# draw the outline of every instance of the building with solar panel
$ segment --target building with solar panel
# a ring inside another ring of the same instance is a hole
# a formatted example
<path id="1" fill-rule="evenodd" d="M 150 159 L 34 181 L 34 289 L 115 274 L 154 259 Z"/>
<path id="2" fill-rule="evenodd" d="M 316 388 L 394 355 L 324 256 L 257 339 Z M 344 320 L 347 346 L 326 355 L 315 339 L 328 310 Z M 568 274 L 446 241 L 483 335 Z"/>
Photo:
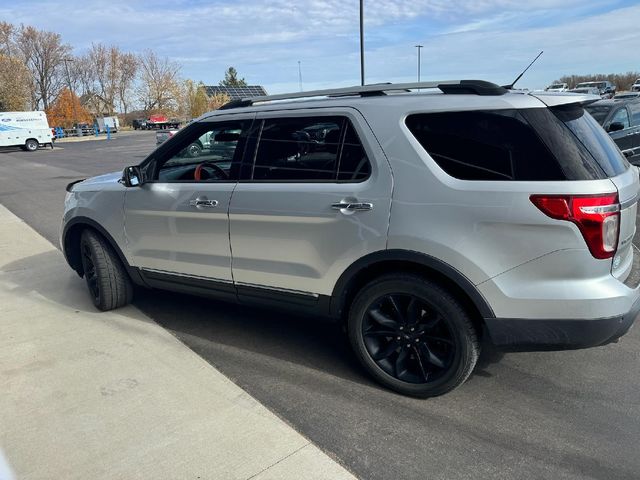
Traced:
<path id="1" fill-rule="evenodd" d="M 208 96 L 212 96 L 220 94 L 225 94 L 229 96 L 231 100 L 239 100 L 245 98 L 250 98 L 268 95 L 263 86 L 205 86 L 206 92 Z"/>

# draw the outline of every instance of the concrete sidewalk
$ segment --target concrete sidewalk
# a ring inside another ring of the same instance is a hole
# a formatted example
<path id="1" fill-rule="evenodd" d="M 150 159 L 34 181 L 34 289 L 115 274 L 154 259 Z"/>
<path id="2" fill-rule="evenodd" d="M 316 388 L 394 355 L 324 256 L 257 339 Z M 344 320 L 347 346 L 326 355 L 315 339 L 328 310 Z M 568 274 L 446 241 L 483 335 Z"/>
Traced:
<path id="1" fill-rule="evenodd" d="M 137 309 L 131 307 L 100 314 L 91 305 L 83 283 L 65 264 L 60 252 L 0 204 L 0 459 L 3 452 L 17 479 L 330 479 L 354 479 L 347 471 Z"/>

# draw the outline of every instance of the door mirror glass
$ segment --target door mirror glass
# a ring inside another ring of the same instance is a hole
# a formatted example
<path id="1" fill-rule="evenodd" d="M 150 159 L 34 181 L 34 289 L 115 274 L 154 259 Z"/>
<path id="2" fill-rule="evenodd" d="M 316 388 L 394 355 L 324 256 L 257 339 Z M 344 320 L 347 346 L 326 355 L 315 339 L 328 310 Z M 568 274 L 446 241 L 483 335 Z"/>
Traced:
<path id="1" fill-rule="evenodd" d="M 126 187 L 136 187 L 142 185 L 142 176 L 140 168 L 137 166 L 129 166 L 124 169 L 123 173 L 122 182 Z"/>
<path id="2" fill-rule="evenodd" d="M 612 122 L 609 126 L 607 130 L 609 131 L 607 132 L 613 132 L 622 130 L 625 128 L 623 123 L 621 122 Z"/>

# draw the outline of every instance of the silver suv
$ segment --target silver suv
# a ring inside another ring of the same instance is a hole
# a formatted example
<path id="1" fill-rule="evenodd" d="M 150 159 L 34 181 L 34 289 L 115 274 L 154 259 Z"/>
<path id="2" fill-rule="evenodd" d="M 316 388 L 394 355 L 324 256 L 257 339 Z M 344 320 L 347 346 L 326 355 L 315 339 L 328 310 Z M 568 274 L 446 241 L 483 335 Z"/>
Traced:
<path id="1" fill-rule="evenodd" d="M 640 184 L 637 169 L 629 165 L 615 144 L 583 107 L 597 97 L 549 93 L 517 93 L 481 80 L 434 83 L 386 84 L 234 101 L 190 124 L 154 151 L 140 165 L 68 185 L 60 243 L 69 264 L 86 281 L 97 309 L 108 310 L 130 303 L 134 285 L 218 297 L 239 302 L 284 306 L 327 315 L 345 323 L 355 354 L 366 370 L 383 385 L 405 394 L 424 397 L 442 394 L 462 384 L 475 367 L 482 341 L 509 350 L 569 349 L 603 345 L 617 339 L 630 328 L 640 309 L 638 256 L 632 251 Z M 202 145 L 197 155 L 188 147 Z"/>

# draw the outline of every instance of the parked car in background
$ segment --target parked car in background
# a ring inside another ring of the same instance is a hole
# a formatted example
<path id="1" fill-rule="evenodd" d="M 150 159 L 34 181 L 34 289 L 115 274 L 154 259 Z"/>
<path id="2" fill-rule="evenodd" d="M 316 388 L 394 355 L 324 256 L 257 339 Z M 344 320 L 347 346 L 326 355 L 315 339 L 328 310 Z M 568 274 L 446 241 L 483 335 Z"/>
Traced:
<path id="1" fill-rule="evenodd" d="M 563 92 L 568 90 L 568 84 L 566 83 L 554 83 L 545 88 L 545 91 L 554 92 Z"/>
<path id="2" fill-rule="evenodd" d="M 569 93 L 584 94 L 600 96 L 600 92 L 597 88 L 593 87 L 583 87 L 579 88 L 574 88 L 566 91 Z"/>
<path id="3" fill-rule="evenodd" d="M 638 78 L 631 87 L 631 91 L 636 91 L 640 92 L 640 78 Z"/>
<path id="4" fill-rule="evenodd" d="M 604 80 L 600 80 L 598 81 L 594 81 L 584 82 L 578 83 L 575 87 L 575 89 L 586 88 L 597 88 L 601 97 L 604 98 L 612 98 L 616 90 L 616 86 L 612 82 Z"/>
<path id="5" fill-rule="evenodd" d="M 134 119 L 132 122 L 132 127 L 136 130 L 142 129 L 146 129 L 146 120 L 144 119 Z"/>
<path id="6" fill-rule="evenodd" d="M 156 131 L 156 144 L 158 145 L 162 143 L 173 136 L 174 135 L 180 130 L 177 129 L 167 129 L 163 130 L 160 130 Z"/>
<path id="7" fill-rule="evenodd" d="M 93 304 L 102 311 L 120 307 L 132 301 L 133 284 L 229 299 L 237 302 L 286 307 L 331 317 L 345 326 L 356 358 L 373 378 L 397 392 L 422 397 L 444 394 L 463 383 L 475 367 L 483 342 L 511 349 L 549 349 L 582 348 L 607 344 L 625 334 L 640 313 L 640 293 L 633 244 L 640 183 L 637 169 L 631 167 L 609 136 L 583 108 L 594 97 L 555 93 L 517 93 L 488 82 L 469 80 L 412 84 L 380 84 L 233 101 L 191 123 L 160 146 L 141 163 L 116 172 L 68 184 L 61 233 L 61 248 L 70 266 L 86 281 Z M 207 145 L 195 159 L 186 150 L 195 144 Z"/>
<path id="8" fill-rule="evenodd" d="M 640 99 L 636 100 L 617 100 L 601 100 L 584 107 L 608 133 L 630 162 L 635 165 L 640 165 Z"/>
<path id="9" fill-rule="evenodd" d="M 27 151 L 36 151 L 40 145 L 44 145 L 53 146 L 53 142 L 54 136 L 48 122 L 45 112 L 39 111 L 34 111 L 30 112 L 0 112 L 0 147 L 19 147 Z"/>
<path id="10" fill-rule="evenodd" d="M 640 98 L 640 91 L 626 91 L 624 92 L 616 93 L 614 97 L 615 100 L 628 99 L 636 98 Z"/>

